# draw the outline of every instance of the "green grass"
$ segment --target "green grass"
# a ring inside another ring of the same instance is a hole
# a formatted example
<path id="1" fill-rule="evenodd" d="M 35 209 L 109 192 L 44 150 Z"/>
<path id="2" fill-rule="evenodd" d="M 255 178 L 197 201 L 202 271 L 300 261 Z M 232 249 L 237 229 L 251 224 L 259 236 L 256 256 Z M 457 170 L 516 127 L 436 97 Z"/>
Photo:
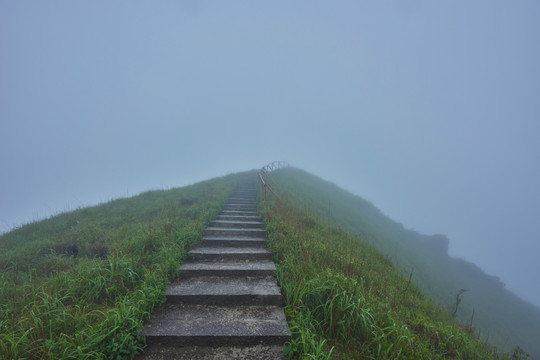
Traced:
<path id="1" fill-rule="evenodd" d="M 324 212 L 328 206 L 328 198 L 322 201 L 327 205 L 321 210 L 308 196 L 318 197 L 325 193 L 313 189 L 308 181 L 290 185 L 288 177 L 295 175 L 296 169 L 281 169 L 273 175 L 273 186 L 281 195 L 281 203 L 272 197 L 261 207 L 277 265 L 279 282 L 285 298 L 286 312 L 294 336 L 286 352 L 298 359 L 444 359 L 448 358 L 471 359 L 514 359 L 527 358 L 518 347 L 512 355 L 500 353 L 478 338 L 469 326 L 463 325 L 452 318 L 446 308 L 425 297 L 420 289 L 413 281 L 415 273 L 404 274 L 395 267 L 393 259 L 382 254 L 365 239 L 365 235 L 354 235 L 333 224 L 329 215 Z M 377 241 L 376 234 L 370 234 L 370 241 Z"/>
<path id="2" fill-rule="evenodd" d="M 143 343 L 138 335 L 144 321 L 153 309 L 164 302 L 164 290 L 167 284 L 178 277 L 178 268 L 191 246 L 199 241 L 205 228 L 225 203 L 241 174 L 235 174 L 182 188 L 165 191 L 151 191 L 132 198 L 115 200 L 98 206 L 80 209 L 21 227 L 0 237 L 0 359 L 128 359 L 141 350 Z M 286 312 L 293 335 L 286 352 L 295 359 L 520 359 L 526 357 L 518 348 L 513 357 L 494 351 L 468 327 L 456 322 L 449 314 L 445 305 L 439 305 L 423 295 L 425 289 L 416 285 L 423 276 L 420 268 L 403 272 L 393 255 L 382 255 L 380 248 L 407 248 L 413 240 L 422 244 L 425 239 L 412 240 L 411 232 L 399 233 L 399 226 L 382 216 L 372 205 L 345 192 L 338 192 L 326 183 L 295 169 L 283 169 L 273 173 L 275 189 L 282 194 L 282 203 L 270 201 L 261 206 L 278 269 L 278 276 L 286 304 Z M 437 254 L 443 260 L 440 247 L 421 249 L 421 254 Z M 478 273 L 463 263 L 460 271 L 467 275 Z M 395 234 L 409 243 L 405 246 L 393 238 Z M 458 289 L 449 289 L 447 295 L 454 299 Z M 359 223 L 361 227 L 354 232 L 348 227 Z M 466 292 L 460 308 L 466 309 Z"/>
<path id="3" fill-rule="evenodd" d="M 163 303 L 165 286 L 178 275 L 178 267 L 192 245 L 199 241 L 208 223 L 215 217 L 233 189 L 240 174 L 202 182 L 192 186 L 164 191 L 150 191 L 131 198 L 115 200 L 98 206 L 80 209 L 21 227 L 0 237 L 0 359 L 129 359 L 141 349 L 142 341 L 138 336 L 144 321 L 155 307 Z"/>

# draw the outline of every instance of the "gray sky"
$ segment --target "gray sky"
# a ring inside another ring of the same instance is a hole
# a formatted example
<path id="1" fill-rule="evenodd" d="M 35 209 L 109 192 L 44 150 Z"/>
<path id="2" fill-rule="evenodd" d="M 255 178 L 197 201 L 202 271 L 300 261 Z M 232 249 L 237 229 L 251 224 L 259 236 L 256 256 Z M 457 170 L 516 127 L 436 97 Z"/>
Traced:
<path id="1" fill-rule="evenodd" d="M 489 273 L 500 277 L 510 289 L 539 306 L 540 240 L 540 2 L 531 0 L 433 1 L 280 1 L 264 2 L 244 1 L 0 1 L 0 231 L 55 213 L 153 189 L 180 186 L 233 172 L 258 168 L 273 160 L 285 160 L 337 184 L 369 200 L 397 221 L 424 233 L 444 233 L 451 239 L 450 254 L 475 262 Z"/>

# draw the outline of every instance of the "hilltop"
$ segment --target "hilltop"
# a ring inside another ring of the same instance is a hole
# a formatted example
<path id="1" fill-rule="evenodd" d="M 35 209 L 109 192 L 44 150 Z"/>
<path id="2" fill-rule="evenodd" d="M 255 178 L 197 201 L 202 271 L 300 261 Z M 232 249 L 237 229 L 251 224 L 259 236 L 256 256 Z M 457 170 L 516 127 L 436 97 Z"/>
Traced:
<path id="1" fill-rule="evenodd" d="M 364 358 L 375 359 L 398 358 L 433 359 L 457 358 L 478 359 L 507 359 L 511 356 L 484 344 L 488 341 L 511 351 L 516 344 L 536 355 L 534 339 L 538 338 L 538 310 L 509 293 L 496 278 L 488 276 L 472 264 L 447 256 L 448 240 L 442 235 L 426 236 L 407 229 L 385 216 L 371 203 L 304 171 L 289 167 L 273 171 L 267 179 L 281 200 L 272 195 L 258 206 L 264 220 L 277 268 L 292 338 L 286 353 L 295 358 L 340 359 Z M 136 196 L 76 210 L 23 226 L 0 236 L 0 357 L 8 359 L 129 359 L 145 346 L 139 336 L 144 319 L 165 301 L 165 285 L 180 279 L 178 269 L 190 248 L 201 241 L 204 230 L 223 206 L 240 178 L 249 175 L 255 180 L 257 172 L 251 171 L 214 179 L 178 189 L 146 192 Z M 470 289 L 462 297 L 457 313 L 461 323 L 455 321 L 450 314 L 460 288 Z M 473 307 L 475 312 L 472 326 L 468 325 Z M 519 349 L 514 358 L 525 358 Z"/>

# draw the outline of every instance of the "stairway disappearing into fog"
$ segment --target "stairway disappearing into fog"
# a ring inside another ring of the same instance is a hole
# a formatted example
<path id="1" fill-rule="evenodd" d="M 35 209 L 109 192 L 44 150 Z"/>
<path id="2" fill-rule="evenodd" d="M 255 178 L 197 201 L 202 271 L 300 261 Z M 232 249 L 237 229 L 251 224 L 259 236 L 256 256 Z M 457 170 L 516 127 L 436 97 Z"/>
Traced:
<path id="1" fill-rule="evenodd" d="M 167 302 L 161 309 L 154 313 L 144 327 L 142 334 L 146 339 L 148 347 L 137 359 L 284 359 L 282 352 L 290 334 L 282 307 L 281 294 L 275 278 L 275 266 L 266 247 L 266 234 L 256 210 L 256 179 L 252 176 L 240 180 L 237 187 L 220 213 L 207 229 L 201 246 L 190 251 L 187 261 L 180 268 L 180 282 L 172 285 L 166 290 Z"/>

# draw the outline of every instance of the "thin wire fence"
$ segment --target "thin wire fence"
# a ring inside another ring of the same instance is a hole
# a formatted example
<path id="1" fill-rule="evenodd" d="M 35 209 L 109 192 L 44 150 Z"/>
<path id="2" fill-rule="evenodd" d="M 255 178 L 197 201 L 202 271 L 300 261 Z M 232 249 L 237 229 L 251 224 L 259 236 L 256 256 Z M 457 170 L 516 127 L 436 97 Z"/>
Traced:
<path id="1" fill-rule="evenodd" d="M 270 174 L 274 171 L 286 167 L 291 166 L 285 161 L 274 161 L 265 166 L 260 169 L 259 174 L 259 180 L 263 194 L 266 201 L 268 198 L 268 190 L 281 202 L 279 195 L 274 191 L 271 185 L 271 179 Z"/>

